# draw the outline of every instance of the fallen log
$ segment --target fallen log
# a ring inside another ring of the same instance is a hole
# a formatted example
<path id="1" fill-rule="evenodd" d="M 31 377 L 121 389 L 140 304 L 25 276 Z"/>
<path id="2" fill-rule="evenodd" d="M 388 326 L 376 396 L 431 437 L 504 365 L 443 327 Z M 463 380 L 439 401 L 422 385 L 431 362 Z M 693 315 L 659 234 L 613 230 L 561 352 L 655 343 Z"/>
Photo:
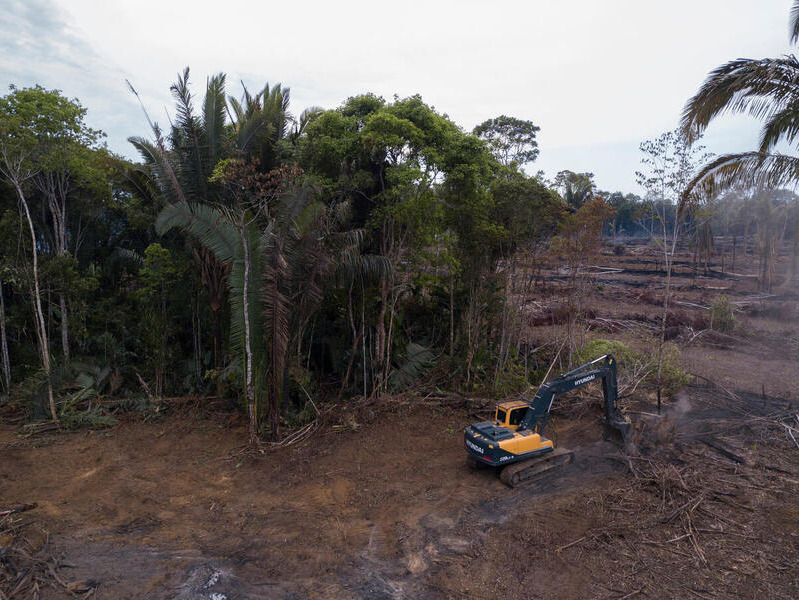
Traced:
<path id="1" fill-rule="evenodd" d="M 24 504 L 9 508 L 0 510 L 0 516 L 5 516 L 9 515 L 23 512 L 37 508 L 37 503 L 31 503 L 29 504 Z"/>
<path id="2" fill-rule="evenodd" d="M 698 440 L 723 456 L 739 464 L 749 464 L 749 461 L 744 457 L 728 449 L 716 440 L 705 437 L 700 437 Z"/>

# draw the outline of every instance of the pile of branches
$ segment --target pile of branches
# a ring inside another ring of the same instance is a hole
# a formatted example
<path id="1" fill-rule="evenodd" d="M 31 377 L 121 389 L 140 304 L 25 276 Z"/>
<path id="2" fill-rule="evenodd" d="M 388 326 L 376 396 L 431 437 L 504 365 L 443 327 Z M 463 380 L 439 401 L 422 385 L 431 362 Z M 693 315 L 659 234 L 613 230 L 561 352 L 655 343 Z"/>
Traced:
<path id="1" fill-rule="evenodd" d="M 21 514 L 34 508 L 36 504 L 27 504 L 0 510 L 0 600 L 37 600 L 42 597 L 42 592 L 45 588 L 62 590 L 69 597 L 86 599 L 93 595 L 96 588 L 94 582 L 66 582 L 59 574 L 59 570 L 64 566 L 51 552 L 48 536 L 44 532 L 32 530 L 33 522 L 24 518 Z"/>
<path id="2" fill-rule="evenodd" d="M 673 597 L 697 598 L 738 597 L 794 598 L 798 583 L 794 560 L 799 547 L 791 515 L 799 485 L 796 456 L 799 451 L 799 410 L 793 405 L 775 410 L 770 399 L 759 402 L 755 413 L 753 403 L 711 382 L 711 387 L 691 386 L 691 398 L 696 408 L 688 415 L 660 420 L 645 430 L 640 455 L 623 457 L 632 476 L 619 488 L 610 489 L 590 501 L 591 511 L 601 515 L 601 525 L 556 550 L 566 560 L 573 553 L 605 556 L 602 569 L 616 574 L 612 591 L 620 598 L 660 596 L 667 589 Z"/>

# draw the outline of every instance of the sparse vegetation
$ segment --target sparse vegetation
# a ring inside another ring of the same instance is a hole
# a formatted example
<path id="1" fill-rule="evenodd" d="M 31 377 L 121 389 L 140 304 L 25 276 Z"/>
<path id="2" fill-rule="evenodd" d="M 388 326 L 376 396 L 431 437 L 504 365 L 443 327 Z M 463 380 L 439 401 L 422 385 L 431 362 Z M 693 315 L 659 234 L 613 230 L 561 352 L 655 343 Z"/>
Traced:
<path id="1" fill-rule="evenodd" d="M 710 311 L 710 327 L 713 329 L 722 333 L 730 333 L 734 330 L 735 326 L 734 310 L 729 298 L 727 295 L 721 295 L 712 303 Z"/>

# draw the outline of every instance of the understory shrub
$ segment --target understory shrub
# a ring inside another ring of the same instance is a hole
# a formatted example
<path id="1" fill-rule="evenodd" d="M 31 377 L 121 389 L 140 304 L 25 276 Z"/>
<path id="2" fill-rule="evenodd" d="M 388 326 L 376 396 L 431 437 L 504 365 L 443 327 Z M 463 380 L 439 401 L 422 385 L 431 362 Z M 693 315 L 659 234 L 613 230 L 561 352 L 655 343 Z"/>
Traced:
<path id="1" fill-rule="evenodd" d="M 714 330 L 723 333 L 729 333 L 733 331 L 735 326 L 735 318 L 733 312 L 733 307 L 727 295 L 721 295 L 712 303 L 710 311 L 711 319 L 710 327 Z"/>
<path id="2" fill-rule="evenodd" d="M 633 385 L 637 379 L 642 378 L 643 383 L 651 385 L 657 385 L 657 352 L 647 354 L 635 351 L 626 344 L 616 340 L 594 339 L 573 355 L 573 366 L 579 366 L 607 354 L 611 354 L 616 358 L 618 367 L 618 379 L 620 391 Z M 661 381 L 664 392 L 668 395 L 673 394 L 689 382 L 690 376 L 680 366 L 681 352 L 675 344 L 666 343 L 664 347 L 661 374 Z"/>

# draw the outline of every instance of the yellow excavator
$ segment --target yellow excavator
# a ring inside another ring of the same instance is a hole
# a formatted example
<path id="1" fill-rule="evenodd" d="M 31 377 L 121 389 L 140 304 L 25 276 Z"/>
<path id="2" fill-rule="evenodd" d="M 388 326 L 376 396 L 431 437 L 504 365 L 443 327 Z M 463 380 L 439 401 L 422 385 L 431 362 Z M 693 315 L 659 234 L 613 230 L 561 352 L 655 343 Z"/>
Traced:
<path id="1" fill-rule="evenodd" d="M 631 424 L 620 412 L 617 406 L 617 375 L 616 361 L 612 355 L 606 355 L 581 366 L 547 383 L 542 384 L 532 401 L 518 400 L 497 404 L 494 420 L 473 424 L 465 428 L 465 446 L 472 462 L 502 469 L 500 476 L 501 481 L 510 487 L 514 487 L 551 469 L 570 463 L 575 458 L 571 451 L 561 448 L 555 448 L 554 443 L 543 435 L 554 400 L 559 396 L 596 380 L 601 380 L 604 400 L 604 422 L 607 434 L 615 430 L 626 440 Z"/>

